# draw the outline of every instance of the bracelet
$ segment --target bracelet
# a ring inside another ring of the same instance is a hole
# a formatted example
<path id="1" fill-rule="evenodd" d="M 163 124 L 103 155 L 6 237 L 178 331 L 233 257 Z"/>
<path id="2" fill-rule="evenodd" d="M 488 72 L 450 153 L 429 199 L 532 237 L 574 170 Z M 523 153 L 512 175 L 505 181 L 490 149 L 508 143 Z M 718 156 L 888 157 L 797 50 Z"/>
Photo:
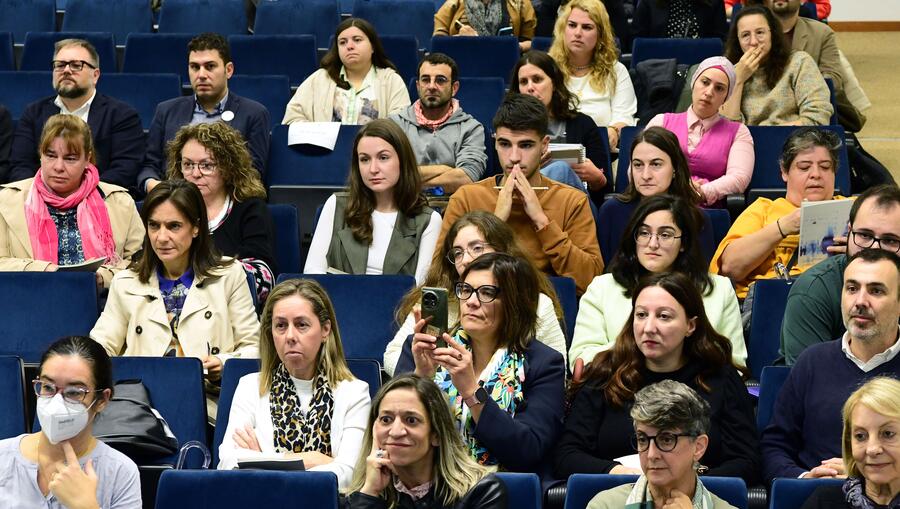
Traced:
<path id="1" fill-rule="evenodd" d="M 779 232 L 783 240 L 787 235 L 785 234 L 780 226 L 780 218 L 776 220 L 776 224 Z"/>

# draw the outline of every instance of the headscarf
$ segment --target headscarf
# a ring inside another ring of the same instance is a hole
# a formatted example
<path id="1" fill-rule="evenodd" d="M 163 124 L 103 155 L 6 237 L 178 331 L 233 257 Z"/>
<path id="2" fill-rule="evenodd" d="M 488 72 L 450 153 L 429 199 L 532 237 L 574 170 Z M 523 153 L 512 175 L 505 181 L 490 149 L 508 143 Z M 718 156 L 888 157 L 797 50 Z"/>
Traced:
<path id="1" fill-rule="evenodd" d="M 725 101 L 729 99 L 734 90 L 736 82 L 736 74 L 734 66 L 726 57 L 720 56 L 715 56 L 705 59 L 700 63 L 692 76 L 690 83 L 692 90 L 696 81 L 703 72 L 711 68 L 717 69 L 725 73 L 728 79 L 728 90 Z"/>

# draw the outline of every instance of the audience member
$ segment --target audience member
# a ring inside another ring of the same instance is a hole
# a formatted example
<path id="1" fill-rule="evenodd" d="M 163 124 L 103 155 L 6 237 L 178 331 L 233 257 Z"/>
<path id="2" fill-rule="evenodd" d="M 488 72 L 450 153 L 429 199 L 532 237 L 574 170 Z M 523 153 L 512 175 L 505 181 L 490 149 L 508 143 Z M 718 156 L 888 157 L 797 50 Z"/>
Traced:
<path id="1" fill-rule="evenodd" d="M 10 165 L 9 159 L 13 136 L 13 126 L 11 116 L 9 110 L 0 103 L 0 183 L 9 182 L 8 176 Z"/>
<path id="2" fill-rule="evenodd" d="M 620 164 L 629 164 L 628 172 L 629 182 L 625 192 L 605 201 L 598 213 L 600 223 L 599 244 L 605 263 L 610 263 L 619 249 L 626 227 L 639 203 L 645 198 L 661 194 L 669 194 L 681 198 L 685 203 L 696 206 L 700 203 L 700 195 L 692 184 L 688 162 L 675 134 L 661 127 L 648 127 L 636 135 L 631 146 L 631 153 L 626 161 L 624 154 L 620 158 Z M 705 214 L 700 232 L 701 240 L 707 240 L 712 245 L 712 228 Z M 704 253 L 708 260 L 709 254 Z"/>
<path id="3" fill-rule="evenodd" d="M 433 36 L 486 36 L 509 35 L 517 37 L 521 51 L 528 51 L 531 47 L 531 39 L 535 36 L 536 18 L 535 11 L 530 1 L 512 0 L 446 0 L 434 15 L 434 27 Z"/>
<path id="4" fill-rule="evenodd" d="M 723 0 L 650 0 L 637 2 L 632 23 L 633 37 L 682 39 L 711 38 L 726 39 L 728 28 Z"/>
<path id="5" fill-rule="evenodd" d="M 258 172 L 253 169 L 246 143 L 238 131 L 223 122 L 186 125 L 177 132 L 167 147 L 168 179 L 184 179 L 196 185 L 203 196 L 213 242 L 220 253 L 237 259 L 254 279 L 259 300 L 263 302 L 274 285 L 276 269 L 275 262 L 275 233 L 274 224 L 265 201 L 266 193 Z"/>
<path id="6" fill-rule="evenodd" d="M 243 268 L 229 258 L 221 258 L 210 237 L 205 207 L 201 193 L 194 184 L 178 179 L 163 181 L 149 193 L 142 207 L 141 217 L 147 231 L 141 255 L 125 270 L 114 276 L 106 306 L 90 334 L 111 355 L 185 357 L 200 358 L 211 382 L 219 379 L 225 361 L 232 357 L 257 357 L 259 325 Z"/>
<path id="7" fill-rule="evenodd" d="M 606 274 L 596 277 L 580 300 L 577 319 L 569 357 L 570 365 L 574 368 L 578 359 L 588 364 L 600 351 L 610 349 L 632 311 L 632 292 L 642 277 L 651 274 L 677 271 L 689 277 L 701 293 L 707 318 L 715 330 L 730 341 L 734 364 L 746 366 L 747 351 L 745 346 L 738 302 L 730 281 L 725 277 L 709 273 L 698 244 L 699 214 L 695 207 L 674 196 L 664 194 L 650 197 L 642 201 L 626 226 L 622 244 Z"/>
<path id="8" fill-rule="evenodd" d="M 635 392 L 665 379 L 681 382 L 696 390 L 711 407 L 708 445 L 703 461 L 710 475 L 741 477 L 750 485 L 758 478 L 759 458 L 753 407 L 739 372 L 733 363 L 730 341 L 716 332 L 707 318 L 700 291 L 688 275 L 675 272 L 654 274 L 643 279 L 632 292 L 632 312 L 611 349 L 598 353 L 573 389 L 574 395 L 562 438 L 556 447 L 555 468 L 557 476 L 566 477 L 573 473 L 640 473 L 637 469 L 622 464 L 617 459 L 634 453 L 628 442 L 634 431 L 628 411 L 635 406 Z"/>
<path id="9" fill-rule="evenodd" d="M 549 53 L 559 65 L 570 91 L 579 99 L 579 110 L 591 117 L 597 126 L 606 127 L 610 148 L 618 147 L 621 127 L 634 125 L 637 108 L 637 100 L 628 70 L 619 61 L 607 10 L 601 0 L 570 0 L 562 9 L 557 19 L 554 31 L 554 39 Z"/>
<path id="10" fill-rule="evenodd" d="M 399 113 L 391 114 L 390 118 L 402 128 L 413 147 L 425 187 L 441 187 L 448 195 L 462 185 L 480 180 L 484 173 L 488 158 L 485 149 L 485 137 L 484 128 L 479 121 L 463 110 L 458 100 L 454 98 L 460 87 L 458 66 L 453 59 L 443 53 L 430 53 L 421 60 L 418 67 L 416 85 L 419 98 L 415 103 Z"/>
<path id="11" fill-rule="evenodd" d="M 661 126 L 675 133 L 690 168 L 692 184 L 702 197 L 702 204 L 708 207 L 723 207 L 726 195 L 736 193 L 743 194 L 750 182 L 754 168 L 755 155 L 753 148 L 753 140 L 748 128 L 742 123 L 729 120 L 718 113 L 721 107 L 733 92 L 736 80 L 735 68 L 726 57 L 710 57 L 701 62 L 691 78 L 691 105 L 685 112 L 660 114 L 652 118 L 646 126 Z"/>
<path id="12" fill-rule="evenodd" d="M 635 394 L 635 402 L 630 411 L 635 433 L 632 443 L 638 454 L 643 473 L 634 484 L 626 484 L 598 493 L 588 504 L 587 509 L 617 509 L 623 507 L 665 507 L 727 509 L 736 509 L 708 490 L 699 478 L 700 469 L 699 462 L 703 457 L 709 444 L 710 406 L 697 392 L 685 384 L 669 380 L 664 380 L 643 388 Z"/>
<path id="13" fill-rule="evenodd" d="M 897 430 L 900 426 L 900 381 L 885 377 L 879 377 L 871 380 L 855 391 L 848 399 L 843 408 L 842 454 L 844 467 L 849 477 L 842 486 L 824 486 L 817 489 L 804 504 L 802 509 L 865 509 L 895 506 L 900 499 L 900 472 L 895 464 L 898 452 L 898 439 Z"/>
<path id="14" fill-rule="evenodd" d="M 401 112 L 410 105 L 408 90 L 393 64 L 387 57 L 374 27 L 366 20 L 359 18 L 348 18 L 337 25 L 330 48 L 320 62 L 320 69 L 303 81 L 287 105 L 282 124 L 297 122 L 340 122 L 344 124 L 365 124 L 376 118 L 385 118 L 392 114 Z"/>
<path id="15" fill-rule="evenodd" d="M 809 3 L 814 4 L 817 18 L 819 20 L 826 20 L 830 14 L 831 8 L 830 0 L 803 0 L 803 3 Z M 724 0 L 726 13 L 728 17 L 732 16 L 734 4 L 740 4 L 742 0 Z M 790 0 L 781 0 L 785 2 Z M 744 2 L 749 4 L 751 2 Z"/>
<path id="16" fill-rule="evenodd" d="M 386 348 L 384 356 L 384 368 L 387 373 L 393 375 L 404 342 L 414 331 L 416 322 L 414 310 L 419 309 L 422 296 L 422 287 L 438 287 L 448 290 L 448 326 L 453 326 L 460 321 L 459 302 L 455 294 L 455 288 L 460 276 L 473 260 L 486 253 L 497 252 L 506 253 L 533 264 L 531 256 L 522 249 L 510 227 L 490 212 L 476 210 L 463 215 L 451 225 L 440 247 L 422 284 L 410 290 L 398 306 L 397 321 L 401 326 Z M 566 339 L 560 324 L 564 316 L 552 284 L 543 273 L 538 272 L 539 292 L 535 338 L 566 357 Z"/>
<path id="17" fill-rule="evenodd" d="M 270 140 L 270 118 L 268 110 L 258 102 L 238 95 L 228 89 L 228 82 L 235 70 L 227 40 L 221 35 L 214 33 L 203 33 L 193 38 L 188 45 L 188 69 L 193 95 L 174 98 L 160 103 L 157 107 L 149 133 L 147 151 L 142 170 L 137 178 L 137 185 L 142 192 L 148 192 L 163 179 L 168 167 L 166 145 L 183 126 L 224 121 L 242 135 L 252 158 L 252 167 L 260 174 L 264 174 L 267 162 Z"/>
<path id="18" fill-rule="evenodd" d="M 547 110 L 538 99 L 524 94 L 510 94 L 500 106 L 493 122 L 497 154 L 504 173 L 461 188 L 452 196 L 444 214 L 440 243 L 453 223 L 462 215 L 473 210 L 491 211 L 513 229 L 521 246 L 531 255 L 538 269 L 548 274 L 572 277 L 575 281 L 579 294 L 583 293 L 590 281 L 602 272 L 603 264 L 596 238 L 596 229 L 587 195 L 582 192 L 542 176 L 539 171 L 541 156 L 549 143 Z"/>
<path id="19" fill-rule="evenodd" d="M 488 253 L 476 258 L 465 270 L 454 288 L 460 307 L 460 326 L 439 338 L 423 332 L 426 322 L 416 310 L 415 335 L 405 340 L 396 373 L 414 372 L 419 376 L 434 380 L 445 394 L 453 414 L 456 428 L 462 436 L 470 456 L 480 464 L 497 465 L 508 471 L 537 472 L 557 440 L 562 427 L 566 371 L 563 356 L 534 338 L 537 316 L 539 285 L 538 273 L 528 261 L 503 253 Z"/>
<path id="20" fill-rule="evenodd" d="M 766 7 L 753 6 L 742 9 L 732 22 L 725 48 L 725 56 L 735 64 L 736 82 L 733 93 L 723 106 L 722 113 L 730 119 L 739 120 L 747 125 L 828 125 L 833 111 L 828 88 L 815 62 L 808 54 L 802 51 L 793 51 L 785 38 L 780 22 Z"/>
<path id="21" fill-rule="evenodd" d="M 844 476 L 847 472 L 840 458 L 841 444 L 841 409 L 853 390 L 864 382 L 883 374 L 897 378 L 900 371 L 898 324 L 900 317 L 900 256 L 881 249 L 866 249 L 857 253 L 850 261 L 845 271 L 841 305 L 847 333 L 837 340 L 810 346 L 799 356 L 778 396 L 773 409 L 771 422 L 763 432 L 760 443 L 763 457 L 764 474 L 767 481 L 780 477 L 818 478 Z"/>
<path id="22" fill-rule="evenodd" d="M 10 156 L 10 169 L 6 183 L 31 178 L 40 164 L 38 146 L 45 123 L 53 114 L 66 113 L 78 116 L 90 126 L 94 140 L 96 165 L 100 170 L 100 180 L 126 188 L 132 188 L 144 157 L 146 148 L 145 137 L 138 114 L 130 105 L 96 91 L 96 85 L 101 75 L 99 56 L 91 43 L 81 39 L 64 39 L 56 43 L 52 63 L 52 85 L 57 95 L 44 98 L 27 105 L 17 123 Z"/>
<path id="23" fill-rule="evenodd" d="M 542 153 L 541 161 L 543 165 L 541 173 L 550 178 L 582 189 L 586 186 L 597 206 L 602 204 L 607 186 L 606 166 L 609 155 L 596 125 L 591 118 L 577 110 L 578 99 L 565 85 L 565 78 L 554 60 L 547 53 L 533 50 L 523 55 L 512 70 L 510 92 L 529 94 L 540 100 L 548 110 L 550 143 L 577 143 L 585 147 L 585 162 L 570 165 L 564 161 L 553 161 L 549 149 Z"/>
<path id="24" fill-rule="evenodd" d="M 56 271 L 60 266 L 75 265 L 104 257 L 102 265 L 95 270 L 98 287 L 108 288 L 115 273 L 126 268 L 134 255 L 140 251 L 144 232 L 134 202 L 125 188 L 99 181 L 99 171 L 94 164 L 96 153 L 90 127 L 77 116 L 58 114 L 48 118 L 41 134 L 37 151 L 41 154 L 41 166 L 33 177 L 0 186 L 0 271 Z"/>
<path id="25" fill-rule="evenodd" d="M 92 423 L 104 409 L 113 395 L 112 361 L 103 349 L 87 337 L 74 336 L 59 339 L 50 346 L 41 359 L 38 378 L 32 382 L 37 401 L 36 414 L 42 431 L 10 438 L 0 441 L 0 473 L 3 479 L 3 488 L 0 492 L 0 506 L 11 509 L 42 507 L 81 509 L 100 507 L 114 509 L 142 509 L 139 470 L 132 460 L 92 436 Z"/>
<path id="26" fill-rule="evenodd" d="M 607 11 L 613 31 L 614 39 L 619 48 L 631 48 L 631 30 L 629 19 L 631 12 L 631 7 L 626 8 L 626 0 L 602 0 Z M 533 2 L 537 17 L 536 36 L 552 37 L 554 28 L 558 13 L 561 8 L 562 0 L 540 0 L 540 2 Z M 629 5 L 632 0 L 628 0 Z"/>
<path id="27" fill-rule="evenodd" d="M 427 507 L 437 509 L 505 509 L 507 505 L 507 491 L 504 483 L 491 473 L 492 469 L 479 465 L 471 458 L 456 432 L 453 418 L 447 407 L 444 393 L 431 381 L 414 375 L 403 375 L 388 381 L 377 394 L 373 402 L 363 442 L 365 449 L 357 462 L 349 495 L 341 501 L 341 509 L 374 509 Z"/>
<path id="28" fill-rule="evenodd" d="M 786 183 L 786 196 L 772 200 L 760 197 L 739 215 L 718 247 L 710 265 L 710 271 L 730 277 L 740 299 L 746 298 L 751 283 L 757 280 L 797 276 L 808 267 L 797 264 L 801 210 L 801 202 L 814 202 L 843 198 L 834 196 L 834 184 L 841 141 L 834 132 L 811 127 L 796 129 L 784 143 L 779 163 L 782 178 Z"/>
<path id="29" fill-rule="evenodd" d="M 832 256 L 804 272 L 792 284 L 785 308 L 781 334 L 781 351 L 787 365 L 793 365 L 803 350 L 815 344 L 829 341 L 843 335 L 846 330 L 842 321 L 841 300 L 844 273 L 849 258 L 864 249 L 877 248 L 900 254 L 900 189 L 893 185 L 883 185 L 869 189 L 856 198 L 850 212 L 846 253 Z"/>
<path id="30" fill-rule="evenodd" d="M 415 276 L 417 284 L 423 280 L 430 264 L 441 225 L 441 216 L 429 207 L 421 191 L 421 179 L 411 145 L 400 127 L 389 119 L 377 119 L 363 127 L 355 138 L 349 178 L 349 192 L 332 194 L 323 206 L 304 267 L 304 273 L 313 274 L 331 272 L 355 274 L 405 274 Z"/>
<path id="31" fill-rule="evenodd" d="M 260 333 L 260 372 L 242 376 L 235 391 L 226 431 L 220 449 L 219 470 L 236 468 L 239 459 L 257 456 L 271 457 L 273 453 L 284 458 L 303 459 L 305 470 L 334 472 L 341 490 L 349 485 L 362 445 L 370 403 L 368 385 L 354 377 L 346 364 L 338 325 L 332 302 L 323 288 L 313 280 L 289 279 L 276 286 L 263 311 Z"/>

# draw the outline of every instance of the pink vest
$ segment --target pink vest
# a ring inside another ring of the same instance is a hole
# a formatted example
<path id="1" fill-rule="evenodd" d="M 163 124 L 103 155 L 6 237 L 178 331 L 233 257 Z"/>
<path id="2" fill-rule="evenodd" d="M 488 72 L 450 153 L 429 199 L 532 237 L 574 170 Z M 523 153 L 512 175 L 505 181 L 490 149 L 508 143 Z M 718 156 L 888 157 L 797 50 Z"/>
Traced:
<path id="1" fill-rule="evenodd" d="M 726 171 L 729 153 L 737 132 L 741 124 L 722 117 L 702 137 L 698 145 L 689 154 L 688 147 L 688 135 L 687 112 L 680 113 L 664 113 L 664 127 L 675 134 L 679 140 L 681 148 L 687 159 L 692 176 L 712 181 L 724 175 Z"/>

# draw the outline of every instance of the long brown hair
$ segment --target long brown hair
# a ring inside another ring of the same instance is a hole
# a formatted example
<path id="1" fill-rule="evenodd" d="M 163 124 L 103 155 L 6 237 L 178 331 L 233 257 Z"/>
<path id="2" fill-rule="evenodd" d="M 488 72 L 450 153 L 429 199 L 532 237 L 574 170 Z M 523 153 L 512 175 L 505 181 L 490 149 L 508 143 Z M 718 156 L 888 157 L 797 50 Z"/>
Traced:
<path id="1" fill-rule="evenodd" d="M 543 71 L 549 78 L 553 89 L 549 105 L 547 107 L 550 117 L 556 120 L 565 120 L 573 118 L 577 115 L 579 101 L 578 96 L 569 91 L 565 83 L 565 78 L 556 62 L 548 54 L 538 50 L 530 50 L 520 57 L 511 74 L 509 93 L 523 93 L 519 87 L 519 70 L 526 65 L 534 65 Z"/>
<path id="2" fill-rule="evenodd" d="M 732 347 L 730 341 L 716 331 L 707 318 L 701 294 L 691 278 L 679 272 L 652 274 L 641 280 L 632 295 L 632 310 L 624 327 L 617 337 L 612 349 L 598 353 L 585 369 L 581 382 L 572 385 L 573 395 L 584 383 L 592 382 L 597 383 L 608 401 L 615 406 L 623 407 L 643 385 L 642 369 L 645 365 L 645 357 L 638 347 L 634 334 L 634 305 L 641 292 L 648 287 L 660 287 L 668 293 L 683 307 L 688 319 L 696 319 L 695 331 L 684 339 L 682 355 L 686 361 L 702 367 L 695 378 L 697 386 L 707 392 L 711 391 L 706 379 L 716 374 L 724 367 L 745 370 L 734 365 L 732 358 Z"/>
<path id="3" fill-rule="evenodd" d="M 338 39 L 340 34 L 350 27 L 355 27 L 362 31 L 368 39 L 373 51 L 371 64 L 377 68 L 389 68 L 397 71 L 396 67 L 388 58 L 378 35 L 373 25 L 362 18 L 348 18 L 338 24 L 335 30 L 331 45 L 320 61 L 320 67 L 326 70 L 330 78 L 336 83 L 339 88 L 347 89 L 351 87 L 350 83 L 340 77 L 340 71 L 343 66 L 338 50 Z"/>
<path id="4" fill-rule="evenodd" d="M 676 135 L 670 131 L 660 126 L 646 128 L 637 134 L 632 142 L 628 161 L 619 161 L 628 164 L 629 183 L 625 191 L 617 198 L 621 201 L 628 203 L 642 198 L 635 185 L 634 179 L 631 173 L 631 165 L 636 147 L 641 143 L 647 143 L 661 150 L 670 157 L 673 168 L 673 178 L 667 193 L 681 198 L 692 205 L 699 206 L 701 199 L 700 195 L 694 188 L 691 182 L 690 168 Z"/>
<path id="5" fill-rule="evenodd" d="M 390 119 L 375 119 L 360 129 L 354 141 L 349 176 L 349 198 L 345 211 L 345 222 L 350 228 L 356 240 L 366 245 L 371 244 L 373 227 L 371 215 L 375 208 L 375 194 L 363 182 L 360 172 L 358 146 L 363 137 L 377 137 L 389 143 L 396 151 L 400 167 L 399 179 L 393 190 L 393 199 L 400 215 L 413 218 L 428 204 L 421 190 L 422 185 L 416 157 L 408 138 L 401 128 Z"/>
<path id="6" fill-rule="evenodd" d="M 760 65 L 760 70 L 764 73 L 767 85 L 770 89 L 775 87 L 787 68 L 791 56 L 792 50 L 783 32 L 781 23 L 767 7 L 761 6 L 752 6 L 742 9 L 732 21 L 728 36 L 725 43 L 725 56 L 735 65 L 739 62 L 744 53 L 740 46 L 738 31 L 739 20 L 750 15 L 762 15 L 766 20 L 770 31 L 771 43 L 771 48 Z"/>

